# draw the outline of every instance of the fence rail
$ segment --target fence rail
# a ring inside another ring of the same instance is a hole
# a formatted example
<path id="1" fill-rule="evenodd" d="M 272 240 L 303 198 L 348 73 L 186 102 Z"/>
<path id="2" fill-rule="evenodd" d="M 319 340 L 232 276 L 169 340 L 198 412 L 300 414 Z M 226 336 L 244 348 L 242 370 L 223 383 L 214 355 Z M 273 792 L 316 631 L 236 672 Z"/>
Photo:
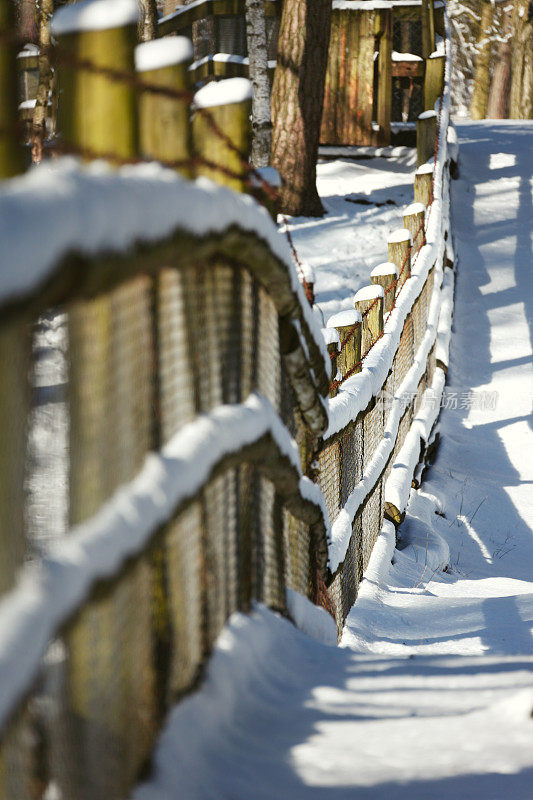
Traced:
<path id="1" fill-rule="evenodd" d="M 221 183 L 251 192 L 249 177 L 261 180 L 269 203 L 272 189 L 246 163 L 249 88 L 242 80 L 226 84 L 228 102 L 218 105 L 190 90 L 191 45 L 172 39 L 173 58 L 145 45 L 134 72 L 134 18 L 108 31 L 84 31 L 57 20 L 60 94 L 59 118 L 65 150 L 127 164 L 119 169 L 60 158 L 2 185 L 0 195 L 3 248 L 0 276 L 0 430 L 0 539 L 3 557 L 0 572 L 0 796 L 42 799 L 51 788 L 63 799 L 125 798 L 145 771 L 162 721 L 177 700 L 196 686 L 215 640 L 232 611 L 247 611 L 257 600 L 287 615 L 286 589 L 292 589 L 329 610 L 341 630 L 385 516 L 398 523 L 404 509 L 388 478 L 420 415 L 424 397 L 443 379 L 435 348 L 445 256 L 449 61 L 436 116 L 422 119 L 420 129 L 432 126 L 433 139 L 422 133 L 419 206 L 405 209 L 402 232 L 383 245 L 389 262 L 372 273 L 371 285 L 356 297 L 353 315 L 321 331 L 309 302 L 313 286 L 302 286 L 288 241 L 254 200 L 223 187 L 189 180 L 206 173 Z M 430 416 L 414 444 L 422 450 L 432 425 Z M 180 168 L 173 171 L 145 161 L 156 158 Z M 15 131 L 6 128 L 1 135 L 13 146 Z M 13 51 L 11 80 L 18 79 Z M 94 98 L 82 108 L 75 98 Z"/>

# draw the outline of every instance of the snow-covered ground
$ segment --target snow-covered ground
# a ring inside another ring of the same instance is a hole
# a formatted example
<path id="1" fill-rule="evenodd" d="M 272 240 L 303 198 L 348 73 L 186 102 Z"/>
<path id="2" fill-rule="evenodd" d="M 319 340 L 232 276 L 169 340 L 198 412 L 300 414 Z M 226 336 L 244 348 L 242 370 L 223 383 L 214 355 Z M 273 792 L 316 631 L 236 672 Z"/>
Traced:
<path id="1" fill-rule="evenodd" d="M 388 527 L 378 542 L 339 648 L 324 644 L 325 612 L 308 606 L 306 629 L 319 631 L 322 643 L 295 630 L 288 622 L 259 607 L 251 616 L 235 615 L 221 636 L 201 690 L 179 705 L 172 714 L 157 751 L 153 778 L 135 793 L 135 800 L 221 799 L 234 800 L 340 800 L 356 798 L 379 800 L 530 800 L 533 796 L 533 539 L 532 326 L 533 321 L 532 184 L 533 123 L 478 123 L 459 126 L 461 176 L 452 189 L 457 275 L 454 331 L 445 407 L 440 422 L 441 446 L 420 491 L 413 490 L 398 549 L 390 565 L 392 531 Z M 348 295 L 340 280 L 327 302 L 345 308 Z M 313 248 L 302 220 L 297 246 Z M 339 161 L 322 167 L 339 176 L 350 170 Z M 325 296 L 325 271 L 319 279 L 319 299 Z M 341 197 L 325 202 L 343 208 Z M 308 232 L 320 230 L 320 223 L 310 223 Z"/>
<path id="2" fill-rule="evenodd" d="M 316 300 L 326 320 L 339 311 L 353 307 L 353 296 L 359 288 L 370 283 L 370 271 L 381 262 L 387 261 L 387 237 L 394 229 L 403 228 L 403 211 L 413 200 L 413 174 L 416 169 L 416 152 L 413 148 L 399 147 L 390 150 L 393 157 L 362 158 L 354 159 L 349 157 L 320 161 L 317 170 L 317 183 L 326 213 L 322 219 L 291 218 L 290 227 L 299 258 L 314 271 Z"/>

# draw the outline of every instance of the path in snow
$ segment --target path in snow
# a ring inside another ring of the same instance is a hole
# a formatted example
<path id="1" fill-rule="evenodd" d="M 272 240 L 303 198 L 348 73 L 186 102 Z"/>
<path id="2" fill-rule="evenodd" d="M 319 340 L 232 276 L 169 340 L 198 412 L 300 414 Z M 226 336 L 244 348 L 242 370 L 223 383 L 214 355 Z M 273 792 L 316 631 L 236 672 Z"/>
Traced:
<path id="1" fill-rule="evenodd" d="M 533 573 L 533 435 L 531 430 L 533 289 L 531 164 L 533 149 L 533 123 L 479 123 L 460 125 L 461 178 L 451 187 L 458 270 L 452 352 L 445 409 L 440 422 L 442 445 L 421 490 L 412 495 L 399 549 L 390 568 L 379 556 L 384 540 L 377 546 L 356 604 L 347 621 L 341 648 L 329 647 L 305 636 L 267 610 L 259 609 L 250 617 L 236 615 L 222 634 L 202 690 L 176 708 L 161 741 L 153 780 L 135 793 L 136 800 L 188 798 L 227 800 L 365 800 L 530 800 L 533 796 Z M 310 616 L 326 613 L 310 607 Z"/>

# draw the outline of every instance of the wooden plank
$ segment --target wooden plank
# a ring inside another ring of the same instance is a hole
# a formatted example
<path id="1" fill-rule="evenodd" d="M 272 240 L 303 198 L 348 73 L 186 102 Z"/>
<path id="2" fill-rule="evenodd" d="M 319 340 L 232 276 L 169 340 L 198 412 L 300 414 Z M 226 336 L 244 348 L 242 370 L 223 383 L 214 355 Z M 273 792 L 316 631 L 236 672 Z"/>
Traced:
<path id="1" fill-rule="evenodd" d="M 240 15 L 245 13 L 245 0 L 204 0 L 204 2 L 194 3 L 179 10 L 161 19 L 159 23 L 158 35 L 163 36 L 180 31 L 192 25 L 192 23 L 213 15 Z M 266 16 L 281 16 L 281 0 L 268 0 L 265 5 Z"/>
<path id="2" fill-rule="evenodd" d="M 390 125 L 391 121 L 392 95 L 392 38 L 393 28 L 391 10 L 382 10 L 379 15 L 381 34 L 379 45 L 378 70 L 377 101 L 377 121 L 379 128 L 376 138 L 376 145 L 390 145 L 391 135 Z"/>
<path id="3" fill-rule="evenodd" d="M 392 77 L 416 77 L 420 78 L 425 76 L 425 61 L 396 61 L 392 63 Z"/>

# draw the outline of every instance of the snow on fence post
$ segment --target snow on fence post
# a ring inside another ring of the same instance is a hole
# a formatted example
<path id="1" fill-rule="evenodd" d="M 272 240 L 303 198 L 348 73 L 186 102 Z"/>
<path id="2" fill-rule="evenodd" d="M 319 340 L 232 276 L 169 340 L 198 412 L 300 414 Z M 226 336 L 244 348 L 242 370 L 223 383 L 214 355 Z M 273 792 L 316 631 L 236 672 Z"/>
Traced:
<path id="1" fill-rule="evenodd" d="M 52 17 L 52 33 L 57 42 L 55 55 L 59 71 L 58 129 L 67 150 L 72 149 L 87 158 L 103 157 L 116 158 L 118 162 L 137 156 L 137 127 L 135 90 L 132 83 L 104 71 L 114 70 L 134 76 L 134 49 L 136 42 L 139 8 L 135 0 L 104 4 L 98 0 L 87 0 L 83 3 L 67 5 L 60 8 Z"/>
<path id="2" fill-rule="evenodd" d="M 223 81 L 209 83 L 197 92 L 194 98 L 193 136 L 195 153 L 200 162 L 197 168 L 197 175 L 208 177 L 239 192 L 245 191 L 247 174 L 247 163 L 251 138 L 251 104 L 253 91 L 251 82 L 244 78 L 232 78 Z"/>
<path id="3" fill-rule="evenodd" d="M 434 155 L 437 124 L 437 113 L 433 110 L 429 110 L 424 112 L 418 116 L 417 123 L 417 165 L 420 166 L 425 163 Z"/>
<path id="4" fill-rule="evenodd" d="M 396 265 L 391 262 L 383 262 L 373 269 L 370 277 L 372 285 L 378 285 L 382 287 L 384 291 L 384 313 L 389 313 L 393 307 L 396 293 L 396 283 L 398 276 L 398 270 Z"/>
<path id="5" fill-rule="evenodd" d="M 362 316 L 362 358 L 366 355 L 375 342 L 383 333 L 383 319 L 384 291 L 382 286 L 378 285 L 368 285 L 361 288 L 356 294 L 354 298 L 354 305 L 356 309 Z"/>
<path id="6" fill-rule="evenodd" d="M 434 164 L 426 163 L 419 167 L 415 173 L 414 180 L 414 201 L 422 203 L 426 208 L 433 202 L 433 186 Z"/>
<path id="7" fill-rule="evenodd" d="M 434 110 L 435 104 L 442 92 L 444 84 L 444 75 L 446 59 L 445 55 L 440 55 L 433 53 L 426 59 L 425 66 L 424 91 L 424 107 L 426 111 Z"/>
<path id="8" fill-rule="evenodd" d="M 339 336 L 341 344 L 345 341 L 344 345 L 337 355 L 337 366 L 343 377 L 352 369 L 354 374 L 361 371 L 361 367 L 359 363 L 361 359 L 362 331 L 362 318 L 360 313 L 354 309 L 347 309 L 336 314 L 329 319 L 327 323 L 327 328 L 336 330 Z"/>
<path id="9" fill-rule="evenodd" d="M 18 76 L 16 62 L 16 42 L 15 37 L 11 41 L 9 34 L 16 29 L 14 14 L 15 4 L 10 0 L 0 0 L 0 29 L 4 35 L 0 44 L 0 178 L 9 178 L 24 171 L 24 159 L 23 150 L 19 139 L 18 122 Z"/>
<path id="10" fill-rule="evenodd" d="M 397 289 L 397 294 L 405 282 L 411 276 L 411 258 L 410 251 L 412 242 L 410 231 L 406 228 L 402 228 L 394 231 L 388 236 L 388 261 L 394 263 L 398 269 L 399 281 Z"/>
<path id="11" fill-rule="evenodd" d="M 413 249 L 415 256 L 424 243 L 425 237 L 424 222 L 425 224 L 425 207 L 423 203 L 418 202 L 412 204 L 405 209 L 403 217 L 404 224 L 404 228 L 411 233 Z"/>
<path id="12" fill-rule="evenodd" d="M 190 124 L 190 102 L 187 96 L 191 85 L 189 67 L 192 62 L 193 50 L 191 41 L 184 37 L 171 37 L 150 41 L 138 45 L 135 52 L 135 61 L 136 69 L 144 83 L 184 93 L 182 98 L 172 98 L 147 90 L 141 91 L 139 98 L 139 148 L 142 156 L 149 159 L 156 159 L 176 164 L 176 168 L 187 178 L 193 177 L 190 163 L 192 152 L 192 132 Z"/>

